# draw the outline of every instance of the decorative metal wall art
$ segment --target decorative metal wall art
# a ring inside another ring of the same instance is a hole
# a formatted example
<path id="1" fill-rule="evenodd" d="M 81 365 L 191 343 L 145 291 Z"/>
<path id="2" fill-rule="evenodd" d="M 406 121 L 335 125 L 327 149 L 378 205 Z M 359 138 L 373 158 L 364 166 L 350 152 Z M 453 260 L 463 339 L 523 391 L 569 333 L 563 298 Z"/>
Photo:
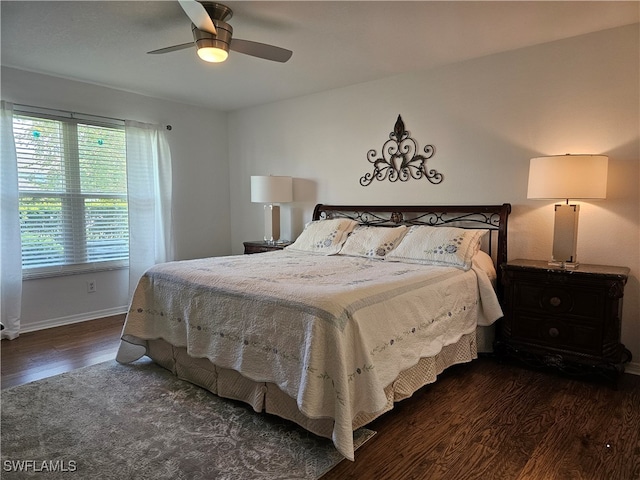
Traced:
<path id="1" fill-rule="evenodd" d="M 382 145 L 382 158 L 376 158 L 377 154 L 376 150 L 368 150 L 367 159 L 374 167 L 373 171 L 362 176 L 359 181 L 362 186 L 368 186 L 375 180 L 381 181 L 388 179 L 392 182 L 400 181 L 405 182 L 411 178 L 416 179 L 426 178 L 431 184 L 440 184 L 443 180 L 444 176 L 435 169 L 427 170 L 426 163 L 435 153 L 434 145 L 425 145 L 424 150 L 425 155 L 417 154 L 418 149 L 416 141 L 409 136 L 409 132 L 405 130 L 405 125 L 399 114 L 394 129 L 390 134 L 389 139 Z"/>

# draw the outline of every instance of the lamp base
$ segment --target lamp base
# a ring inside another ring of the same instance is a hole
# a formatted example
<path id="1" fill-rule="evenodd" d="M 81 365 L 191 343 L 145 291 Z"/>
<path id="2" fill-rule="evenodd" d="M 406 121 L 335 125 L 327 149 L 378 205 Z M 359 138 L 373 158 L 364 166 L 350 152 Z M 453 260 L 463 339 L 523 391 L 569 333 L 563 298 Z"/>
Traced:
<path id="1" fill-rule="evenodd" d="M 279 206 L 271 204 L 264 204 L 265 226 L 264 242 L 271 244 L 274 244 L 279 241 L 280 233 L 280 210 Z"/>
<path id="2" fill-rule="evenodd" d="M 557 204 L 555 208 L 554 233 L 553 242 L 552 257 L 553 261 L 564 265 L 577 264 L 577 258 L 576 254 L 579 205 Z"/>
<path id="3" fill-rule="evenodd" d="M 577 269 L 580 263 L 576 262 L 565 262 L 553 260 L 549 260 L 548 263 L 549 266 L 562 269 Z"/>

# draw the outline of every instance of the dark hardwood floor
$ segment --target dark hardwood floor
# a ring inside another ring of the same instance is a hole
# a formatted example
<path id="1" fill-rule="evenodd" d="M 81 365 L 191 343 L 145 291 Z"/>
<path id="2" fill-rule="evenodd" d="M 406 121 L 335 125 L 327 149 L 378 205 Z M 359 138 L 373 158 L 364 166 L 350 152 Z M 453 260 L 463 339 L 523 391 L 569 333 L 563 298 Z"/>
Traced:
<path id="1" fill-rule="evenodd" d="M 503 364 L 489 358 L 482 358 L 469 364 L 456 366 L 442 374 L 437 382 L 420 390 L 411 398 L 397 404 L 394 410 L 373 422 L 369 427 L 380 433 L 356 453 L 356 462 L 344 462 L 324 476 L 323 480 L 372 478 L 397 479 L 568 480 L 640 480 L 640 377 L 625 374 L 616 391 L 606 383 L 563 378 L 557 374 L 528 370 L 514 364 Z"/>
<path id="2" fill-rule="evenodd" d="M 411 479 L 582 480 L 640 480 L 640 376 L 625 374 L 615 391 L 606 383 L 565 378 L 554 373 L 527 370 L 515 364 L 500 363 L 491 358 L 482 358 L 469 364 L 455 366 L 442 374 L 437 382 L 420 390 L 368 426 L 379 433 L 356 452 L 356 462 L 344 461 L 324 476 L 322 480 L 365 479 L 406 480 Z M 118 347 L 123 315 L 84 323 L 25 334 L 13 341 L 1 341 L 2 388 L 20 384 L 114 358 Z"/>
<path id="3" fill-rule="evenodd" d="M 125 314 L 23 334 L 13 341 L 3 340 L 0 345 L 1 365 L 1 387 L 5 388 L 30 382 L 115 358 L 119 344 L 119 339 L 124 321 Z"/>

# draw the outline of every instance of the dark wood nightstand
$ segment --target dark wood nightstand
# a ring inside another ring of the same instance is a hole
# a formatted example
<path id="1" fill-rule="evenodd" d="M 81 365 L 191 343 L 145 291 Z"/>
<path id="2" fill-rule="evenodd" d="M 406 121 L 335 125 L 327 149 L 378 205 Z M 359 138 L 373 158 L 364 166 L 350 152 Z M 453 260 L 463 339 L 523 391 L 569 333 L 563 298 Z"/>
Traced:
<path id="1" fill-rule="evenodd" d="M 262 253 L 277 250 L 281 250 L 293 242 L 287 241 L 281 241 L 274 243 L 270 243 L 263 241 L 248 241 L 243 243 L 244 247 L 244 254 L 249 254 Z"/>
<path id="2" fill-rule="evenodd" d="M 624 371 L 624 364 L 631 360 L 631 354 L 620 341 L 622 300 L 629 271 L 627 267 L 618 267 L 594 265 L 580 265 L 575 269 L 565 269 L 549 266 L 546 261 L 514 260 L 502 265 L 504 292 L 504 316 L 497 331 L 496 352 L 500 355 L 515 356 L 533 366 L 551 366 L 570 374 L 601 374 L 615 382 Z"/>

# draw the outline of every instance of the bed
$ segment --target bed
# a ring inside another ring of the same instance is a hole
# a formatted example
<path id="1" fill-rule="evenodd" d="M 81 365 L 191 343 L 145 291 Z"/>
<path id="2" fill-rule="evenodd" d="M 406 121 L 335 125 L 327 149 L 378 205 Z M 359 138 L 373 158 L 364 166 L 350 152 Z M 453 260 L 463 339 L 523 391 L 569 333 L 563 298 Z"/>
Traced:
<path id="1" fill-rule="evenodd" d="M 502 316 L 499 265 L 507 259 L 507 221 L 511 208 L 509 204 L 484 206 L 346 206 L 318 204 L 299 239 L 283 250 L 253 255 L 240 255 L 171 262 L 154 266 L 143 275 L 135 291 L 125 324 L 117 360 L 125 364 L 146 355 L 173 373 L 220 396 L 246 402 L 257 412 L 266 412 L 291 420 L 317 435 L 328 437 L 345 457 L 354 460 L 353 431 L 393 408 L 394 403 L 408 397 L 450 366 L 477 358 L 479 344 L 490 348 L 492 324 Z"/>

